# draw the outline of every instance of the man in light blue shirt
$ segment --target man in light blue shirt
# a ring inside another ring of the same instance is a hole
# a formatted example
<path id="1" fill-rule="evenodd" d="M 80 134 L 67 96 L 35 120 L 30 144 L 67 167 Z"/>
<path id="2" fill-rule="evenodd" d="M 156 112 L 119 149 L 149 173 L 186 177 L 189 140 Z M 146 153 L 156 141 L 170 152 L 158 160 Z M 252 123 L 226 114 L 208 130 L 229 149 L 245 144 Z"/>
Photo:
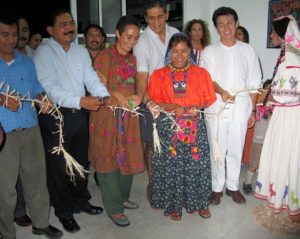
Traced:
<path id="1" fill-rule="evenodd" d="M 51 101 L 59 105 L 64 118 L 64 124 L 63 128 L 64 136 L 64 147 L 71 154 L 73 158 L 87 170 L 88 168 L 88 127 L 87 112 L 84 110 L 96 111 L 104 103 L 98 99 L 110 96 L 108 92 L 93 69 L 88 51 L 84 48 L 73 42 L 76 31 L 76 25 L 72 16 L 69 10 L 59 9 L 54 11 L 46 29 L 51 37 L 51 38 L 42 44 L 35 52 L 33 56 L 34 62 L 36 66 L 38 79 L 41 83 Z M 55 214 L 67 232 L 76 232 L 81 229 L 74 218 L 74 213 L 84 212 L 89 214 L 96 215 L 100 214 L 104 210 L 100 207 L 95 207 L 88 202 L 91 196 L 87 189 L 87 179 L 83 179 L 77 174 L 75 178 L 75 183 L 71 182 L 69 177 L 66 172 L 66 163 L 63 155 L 52 154 L 51 151 L 55 146 L 59 145 L 59 139 L 58 135 L 52 133 L 58 131 L 57 121 L 48 115 L 40 116 L 40 123 L 46 154 L 48 186 L 51 202 L 55 209 Z M 91 96 L 85 96 L 85 87 L 91 94 Z M 107 102 L 112 99 L 108 97 Z"/>

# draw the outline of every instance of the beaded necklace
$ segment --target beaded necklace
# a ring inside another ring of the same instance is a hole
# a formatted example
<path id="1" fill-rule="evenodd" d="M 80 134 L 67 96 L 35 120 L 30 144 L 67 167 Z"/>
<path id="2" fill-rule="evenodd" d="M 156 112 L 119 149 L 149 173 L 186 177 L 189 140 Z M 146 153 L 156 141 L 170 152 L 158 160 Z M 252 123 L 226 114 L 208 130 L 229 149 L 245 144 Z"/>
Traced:
<path id="1" fill-rule="evenodd" d="M 186 95 L 187 81 L 187 71 L 190 66 L 189 62 L 186 66 L 187 67 L 181 68 L 180 69 L 173 67 L 170 63 L 169 66 L 171 70 L 171 75 L 173 86 L 173 88 L 174 94 L 176 98 L 183 97 Z M 184 77 L 183 80 L 176 81 L 175 78 L 175 71 L 178 72 L 182 72 L 184 73 Z"/>

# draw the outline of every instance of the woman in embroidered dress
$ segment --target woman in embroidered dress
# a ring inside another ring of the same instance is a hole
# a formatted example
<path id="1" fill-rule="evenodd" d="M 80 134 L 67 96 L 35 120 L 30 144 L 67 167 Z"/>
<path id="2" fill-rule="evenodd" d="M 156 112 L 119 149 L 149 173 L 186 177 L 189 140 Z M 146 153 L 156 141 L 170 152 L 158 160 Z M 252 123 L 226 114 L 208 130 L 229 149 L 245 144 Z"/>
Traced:
<path id="1" fill-rule="evenodd" d="M 188 213 L 198 212 L 204 218 L 210 218 L 209 204 L 209 200 L 211 192 L 211 177 L 209 148 L 205 124 L 203 114 L 198 111 L 212 104 L 216 99 L 213 85 L 209 73 L 204 69 L 190 63 L 190 54 L 192 46 L 190 41 L 187 35 L 183 33 L 177 33 L 172 36 L 169 43 L 167 54 L 171 55 L 165 59 L 170 59 L 170 63 L 166 66 L 157 70 L 152 74 L 148 88 L 149 98 L 146 105 L 155 115 L 155 106 L 160 107 L 165 111 L 169 112 L 173 112 L 173 118 L 181 128 L 177 133 L 171 127 L 173 123 L 168 119 L 166 113 L 161 113 L 156 117 L 155 121 L 162 148 L 162 153 L 154 152 L 152 164 L 152 191 L 151 206 L 154 208 L 160 208 L 164 209 L 164 214 L 174 220 L 180 220 L 183 206 Z"/>
<path id="2" fill-rule="evenodd" d="M 107 213 L 116 225 L 121 226 L 128 226 L 130 223 L 128 219 L 124 214 L 124 208 L 131 209 L 138 208 L 138 204 L 129 200 L 133 177 L 132 175 L 142 172 L 144 168 L 143 160 L 142 147 L 140 137 L 139 118 L 121 109 L 113 111 L 108 107 L 101 107 L 98 112 L 92 112 L 90 116 L 90 135 L 89 158 L 97 173 L 97 177 L 100 184 L 100 189 L 104 207 Z M 131 53 L 132 48 L 136 44 L 139 37 L 140 28 L 136 19 L 130 16 L 125 16 L 119 19 L 116 30 L 117 41 L 115 45 L 107 49 L 102 50 L 96 58 L 94 62 L 95 69 L 101 72 L 104 77 L 102 79 L 106 85 L 111 95 L 118 99 L 118 106 L 130 109 L 139 105 L 141 101 L 136 94 L 135 88 L 136 66 L 136 59 Z"/>
<path id="3" fill-rule="evenodd" d="M 300 126 L 300 86 L 299 82 L 300 78 L 300 34 L 296 20 L 291 16 L 273 20 L 273 30 L 271 34 L 271 38 L 273 45 L 277 46 L 281 45 L 282 51 L 275 70 L 272 86 L 272 95 L 274 99 L 274 110 L 265 138 L 262 150 L 256 187 L 256 197 L 267 200 L 269 205 L 275 213 L 281 212 L 283 209 L 287 209 L 292 220 L 300 222 Z"/>
<path id="4" fill-rule="evenodd" d="M 200 63 L 200 56 L 203 49 L 210 44 L 210 33 L 206 22 L 200 19 L 193 19 L 187 23 L 184 32 L 190 37 L 191 41 L 193 50 L 193 54 L 192 56 L 197 64 L 198 66 Z"/>

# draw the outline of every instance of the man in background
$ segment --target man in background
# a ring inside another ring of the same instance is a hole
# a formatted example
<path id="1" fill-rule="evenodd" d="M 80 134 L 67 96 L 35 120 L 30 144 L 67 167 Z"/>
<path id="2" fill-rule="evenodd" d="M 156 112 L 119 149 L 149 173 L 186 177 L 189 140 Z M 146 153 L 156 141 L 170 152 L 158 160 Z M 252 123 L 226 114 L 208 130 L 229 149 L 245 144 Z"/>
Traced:
<path id="1" fill-rule="evenodd" d="M 91 24 L 87 26 L 84 31 L 84 35 L 86 43 L 86 47 L 89 52 L 90 56 L 91 56 L 92 60 L 96 58 L 100 51 L 105 48 L 106 36 L 105 32 L 104 32 L 103 28 L 96 24 Z"/>
<path id="2" fill-rule="evenodd" d="M 175 28 L 171 27 L 166 24 L 169 16 L 169 11 L 168 13 L 166 3 L 164 0 L 156 1 L 146 1 L 144 8 L 144 17 L 148 25 L 143 33 L 141 33 L 139 40 L 133 51 L 137 59 L 137 94 L 142 98 L 144 97 L 148 83 L 149 78 L 154 70 L 164 66 L 164 60 L 168 44 L 170 39 L 173 34 L 179 31 Z M 144 116 L 140 118 L 141 135 L 144 146 L 144 157 L 146 164 L 149 182 L 147 189 L 147 195 L 148 201 L 150 201 L 151 193 L 151 173 L 152 165 L 151 167 L 152 156 L 151 158 L 153 141 L 152 136 L 152 125 L 153 121 L 150 112 L 143 112 Z"/>
<path id="3" fill-rule="evenodd" d="M 23 193 L 22 184 L 22 183 L 19 177 L 16 185 L 17 195 L 17 202 L 15 211 L 14 215 L 16 224 L 24 227 L 32 225 L 31 219 L 30 218 L 27 214 L 26 209 L 26 205 Z M 19 17 L 17 21 L 18 27 L 18 41 L 16 50 L 22 54 L 27 55 L 27 52 L 25 48 L 29 40 L 30 29 L 27 20 L 23 17 Z"/>

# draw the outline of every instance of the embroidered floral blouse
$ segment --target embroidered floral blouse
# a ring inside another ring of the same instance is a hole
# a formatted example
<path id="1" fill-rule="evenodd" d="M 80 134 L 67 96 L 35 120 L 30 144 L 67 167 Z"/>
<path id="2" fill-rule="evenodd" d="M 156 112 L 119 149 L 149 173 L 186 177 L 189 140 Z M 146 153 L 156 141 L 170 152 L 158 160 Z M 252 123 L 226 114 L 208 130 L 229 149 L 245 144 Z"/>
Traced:
<path id="1" fill-rule="evenodd" d="M 101 69 L 101 73 L 108 79 L 110 79 L 107 86 L 109 91 L 117 91 L 121 92 L 125 96 L 130 95 L 135 93 L 135 87 L 136 65 L 136 60 L 134 56 L 130 53 L 129 53 L 124 56 L 120 54 L 117 50 L 115 46 L 110 47 L 112 48 L 105 49 L 100 52 L 99 56 L 95 59 L 94 64 L 95 69 Z"/>

